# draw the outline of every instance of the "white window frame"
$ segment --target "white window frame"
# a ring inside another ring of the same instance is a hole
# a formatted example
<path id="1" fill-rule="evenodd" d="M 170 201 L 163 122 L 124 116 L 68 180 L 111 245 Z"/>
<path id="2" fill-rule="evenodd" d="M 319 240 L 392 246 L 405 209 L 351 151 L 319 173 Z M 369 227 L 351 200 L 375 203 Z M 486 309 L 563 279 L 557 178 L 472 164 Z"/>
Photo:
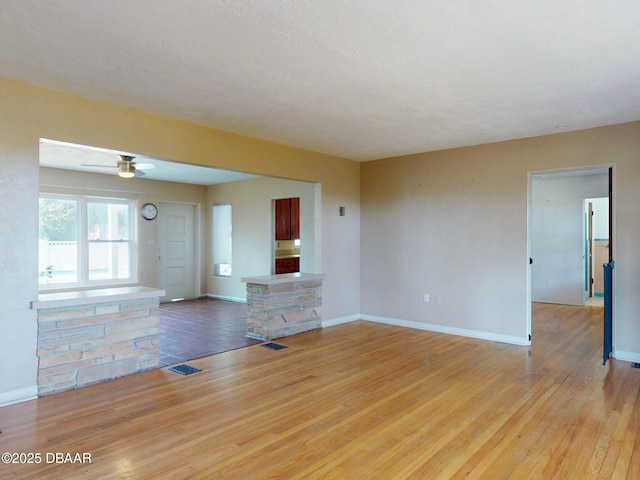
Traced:
<path id="1" fill-rule="evenodd" d="M 78 225 L 77 252 L 78 280 L 73 282 L 40 283 L 39 290 L 65 290 L 96 286 L 116 286 L 136 283 L 138 275 L 137 246 L 136 201 L 131 199 L 107 197 L 55 194 L 40 192 L 40 198 L 77 201 L 78 210 Z M 88 211 L 88 203 L 104 203 L 126 205 L 128 209 L 129 225 L 129 238 L 122 240 L 89 240 Z M 90 280 L 89 253 L 89 248 L 92 242 L 107 243 L 128 243 L 129 263 L 128 268 L 129 276 L 125 278 L 107 278 Z M 40 272 L 41 277 L 44 272 Z"/>
<path id="2" fill-rule="evenodd" d="M 233 217 L 232 203 L 219 203 L 212 206 L 212 242 L 213 276 L 216 277 L 228 278 L 232 277 L 232 251 L 233 237 L 232 233 Z"/>

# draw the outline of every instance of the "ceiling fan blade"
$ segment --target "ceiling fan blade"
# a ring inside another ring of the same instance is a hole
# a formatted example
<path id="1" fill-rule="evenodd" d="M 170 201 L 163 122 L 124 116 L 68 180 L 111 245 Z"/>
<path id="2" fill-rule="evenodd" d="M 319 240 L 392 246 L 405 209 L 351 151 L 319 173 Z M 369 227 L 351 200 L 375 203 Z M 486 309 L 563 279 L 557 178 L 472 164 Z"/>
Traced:
<path id="1" fill-rule="evenodd" d="M 136 169 L 144 170 L 148 170 L 158 168 L 152 163 L 136 163 Z"/>
<path id="2" fill-rule="evenodd" d="M 147 163 L 136 164 L 133 160 L 135 157 L 127 155 L 118 155 L 120 159 L 116 161 L 116 165 L 92 164 L 87 163 L 85 164 L 81 164 L 83 167 L 111 169 L 117 169 L 120 176 L 126 176 L 121 173 L 126 172 L 133 173 L 133 176 L 138 177 L 142 177 L 146 174 L 141 170 L 145 168 L 152 169 L 157 167 L 153 164 Z"/>
<path id="3" fill-rule="evenodd" d="M 118 168 L 117 165 L 109 165 L 91 164 L 82 164 L 80 165 L 84 167 L 103 168 Z"/>

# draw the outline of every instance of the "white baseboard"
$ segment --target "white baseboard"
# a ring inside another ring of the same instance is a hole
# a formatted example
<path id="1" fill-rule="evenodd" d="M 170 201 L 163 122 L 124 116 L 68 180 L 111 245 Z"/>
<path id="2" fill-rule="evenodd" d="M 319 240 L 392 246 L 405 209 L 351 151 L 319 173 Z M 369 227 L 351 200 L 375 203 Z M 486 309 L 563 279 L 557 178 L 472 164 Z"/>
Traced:
<path id="1" fill-rule="evenodd" d="M 617 360 L 640 363 L 640 353 L 636 352 L 632 352 L 617 350 L 615 350 L 613 354 L 614 358 Z"/>
<path id="2" fill-rule="evenodd" d="M 363 320 L 416 329 L 479 339 L 523 346 L 527 346 L 531 344 L 526 337 L 516 337 L 486 332 L 445 326 L 384 317 L 368 315 L 362 315 L 359 317 Z"/>
<path id="3" fill-rule="evenodd" d="M 246 303 L 246 299 L 244 298 L 225 296 L 213 294 L 206 294 L 205 297 L 223 300 L 236 302 L 241 303 Z"/>
<path id="4" fill-rule="evenodd" d="M 37 398 L 37 386 L 33 386 L 31 387 L 27 387 L 20 389 L 0 393 L 0 407 L 33 399 Z"/>
<path id="5" fill-rule="evenodd" d="M 526 337 L 518 337 L 503 335 L 480 331 L 457 328 L 398 319 L 364 314 L 357 314 L 324 321 L 322 323 L 323 328 L 359 320 L 363 320 L 403 327 L 467 337 L 479 339 L 523 346 L 527 346 L 531 344 Z"/>
<path id="6" fill-rule="evenodd" d="M 324 328 L 351 322 L 354 321 L 361 320 L 362 318 L 360 314 L 357 314 L 338 318 L 325 321 L 322 321 L 322 327 Z"/>

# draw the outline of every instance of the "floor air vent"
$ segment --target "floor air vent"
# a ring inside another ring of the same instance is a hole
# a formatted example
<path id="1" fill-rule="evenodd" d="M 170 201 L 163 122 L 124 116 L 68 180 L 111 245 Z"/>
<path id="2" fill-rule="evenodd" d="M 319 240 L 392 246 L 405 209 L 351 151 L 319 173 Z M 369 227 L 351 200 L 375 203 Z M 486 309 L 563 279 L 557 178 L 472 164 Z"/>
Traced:
<path id="1" fill-rule="evenodd" d="M 640 363 L 636 362 L 632 362 L 631 365 L 634 368 L 640 368 Z"/>
<path id="2" fill-rule="evenodd" d="M 168 368 L 170 370 L 183 375 L 187 375 L 201 371 L 202 370 L 185 364 L 181 364 L 183 365 L 179 365 L 172 367 Z"/>
<path id="3" fill-rule="evenodd" d="M 262 344 L 262 346 L 273 350 L 278 350 L 282 349 L 287 348 L 286 346 L 278 344 L 271 342 L 267 343 Z"/>

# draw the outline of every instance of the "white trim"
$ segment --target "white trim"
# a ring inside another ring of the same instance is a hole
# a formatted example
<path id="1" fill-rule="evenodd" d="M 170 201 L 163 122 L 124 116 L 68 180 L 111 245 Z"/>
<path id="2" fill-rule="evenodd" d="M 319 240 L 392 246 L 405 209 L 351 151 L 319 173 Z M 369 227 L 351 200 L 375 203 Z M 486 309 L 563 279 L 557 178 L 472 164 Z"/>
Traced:
<path id="1" fill-rule="evenodd" d="M 324 321 L 322 321 L 322 327 L 324 328 L 338 325 L 355 321 L 361 320 L 362 316 L 360 314 L 352 315 Z"/>
<path id="2" fill-rule="evenodd" d="M 0 407 L 9 405 L 37 398 L 37 386 L 35 385 L 33 386 L 19 389 L 0 393 Z"/>
<path id="3" fill-rule="evenodd" d="M 473 338 L 517 345 L 522 346 L 530 346 L 529 340 L 525 337 L 518 337 L 503 335 L 487 332 L 450 327 L 439 325 L 418 322 L 378 316 L 361 314 L 352 315 L 324 321 L 322 323 L 323 328 L 360 320 L 375 322 L 407 328 L 412 328 L 421 330 Z"/>
<path id="4" fill-rule="evenodd" d="M 632 352 L 616 350 L 613 353 L 614 358 L 617 360 L 632 362 L 640 363 L 640 352 Z"/>
<path id="5" fill-rule="evenodd" d="M 526 337 L 517 337 L 504 335 L 481 331 L 472 330 L 418 322 L 368 315 L 361 315 L 360 318 L 364 320 L 398 326 L 453 335 L 511 344 L 523 346 L 528 346 L 529 343 Z"/>
<path id="6" fill-rule="evenodd" d="M 242 303 L 247 303 L 247 302 L 245 298 L 226 296 L 208 293 L 205 296 L 205 297 L 222 300 L 237 302 Z"/>
<path id="7" fill-rule="evenodd" d="M 296 273 L 291 273 L 272 275 L 268 275 L 252 277 L 243 277 L 239 280 L 248 284 L 267 285 L 276 285 L 286 283 L 304 282 L 312 280 L 321 280 L 326 276 L 323 274 L 315 274 L 311 273 L 295 272 Z"/>
<path id="8" fill-rule="evenodd" d="M 73 306 L 88 305 L 111 302 L 121 302 L 145 298 L 161 297 L 165 295 L 165 291 L 153 288 L 140 286 L 134 286 L 132 287 L 122 287 L 72 291 L 53 293 L 39 293 L 39 300 L 31 302 L 31 309 L 35 310 L 57 308 L 63 308 Z"/>

